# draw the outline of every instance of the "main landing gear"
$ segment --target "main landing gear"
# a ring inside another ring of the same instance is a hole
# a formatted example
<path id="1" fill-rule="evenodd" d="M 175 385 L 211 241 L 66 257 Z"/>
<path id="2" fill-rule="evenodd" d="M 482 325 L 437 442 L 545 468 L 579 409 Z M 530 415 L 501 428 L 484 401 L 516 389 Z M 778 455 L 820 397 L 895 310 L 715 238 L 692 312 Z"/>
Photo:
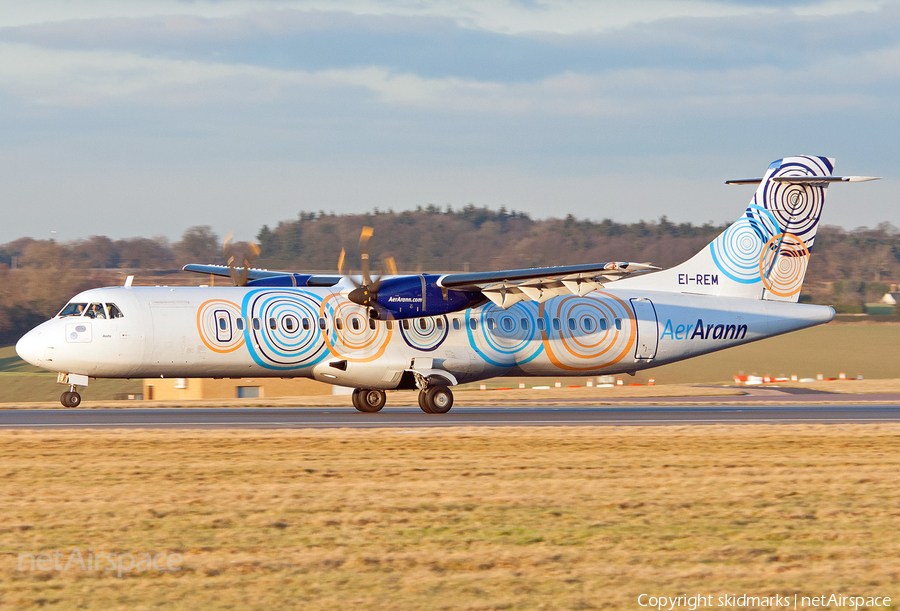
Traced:
<path id="1" fill-rule="evenodd" d="M 60 397 L 60 401 L 63 407 L 74 408 L 78 407 L 81 403 L 82 399 L 79 393 L 74 390 L 75 387 L 73 385 L 72 390 L 64 392 Z"/>
<path id="2" fill-rule="evenodd" d="M 418 402 L 419 406 L 425 413 L 438 414 L 447 413 L 451 408 L 453 404 L 453 396 L 448 386 L 442 385 L 435 385 L 421 389 L 418 395 Z"/>
<path id="3" fill-rule="evenodd" d="M 358 411 L 366 413 L 372 413 L 380 411 L 384 407 L 386 400 L 386 394 L 384 390 L 366 389 L 355 389 L 352 394 L 352 401 L 353 405 Z"/>
<path id="4" fill-rule="evenodd" d="M 447 413 L 453 405 L 453 396 L 451 390 L 445 384 L 436 384 L 420 389 L 418 396 L 418 403 L 423 412 L 431 414 L 440 414 Z M 386 394 L 384 390 L 370 389 L 355 389 L 352 394 L 352 404 L 358 411 L 366 413 L 374 413 L 379 411 L 384 407 L 386 400 Z"/>

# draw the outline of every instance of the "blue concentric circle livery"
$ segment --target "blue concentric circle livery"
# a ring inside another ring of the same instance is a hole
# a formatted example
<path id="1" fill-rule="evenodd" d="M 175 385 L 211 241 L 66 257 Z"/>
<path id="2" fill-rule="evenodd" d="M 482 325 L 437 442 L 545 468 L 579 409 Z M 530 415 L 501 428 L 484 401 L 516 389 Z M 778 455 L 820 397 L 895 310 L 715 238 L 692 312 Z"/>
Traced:
<path id="1" fill-rule="evenodd" d="M 737 282 L 748 284 L 760 281 L 759 265 L 765 244 L 777 233 L 778 223 L 774 216 L 767 210 L 755 205 L 750 205 L 744 216 L 729 227 L 710 244 L 710 252 L 717 267 L 729 278 Z"/>
<path id="2" fill-rule="evenodd" d="M 518 303 L 505 310 L 492 304 L 487 304 L 477 310 L 477 329 L 473 331 L 468 323 L 473 314 L 473 310 L 467 310 L 466 328 L 470 346 L 489 364 L 500 367 L 507 367 L 528 363 L 543 352 L 543 346 L 539 339 L 536 322 L 536 306 Z M 489 320 L 493 320 L 493 329 L 490 328 Z"/>
<path id="3" fill-rule="evenodd" d="M 311 367 L 326 357 L 328 353 L 325 341 L 318 326 L 318 315 L 320 299 L 312 293 L 301 291 L 262 290 L 248 293 L 244 298 L 243 309 L 250 319 L 259 319 L 259 330 L 252 324 L 245 329 L 246 344 L 255 362 L 268 369 L 287 370 Z"/>
<path id="4" fill-rule="evenodd" d="M 401 335 L 405 342 L 411 347 L 418 350 L 427 352 L 436 350 L 448 336 L 449 330 L 448 320 L 446 316 L 433 316 L 413 319 L 409 319 L 409 326 L 408 330 L 403 324 L 399 324 Z M 442 321 L 438 327 L 437 320 Z"/>

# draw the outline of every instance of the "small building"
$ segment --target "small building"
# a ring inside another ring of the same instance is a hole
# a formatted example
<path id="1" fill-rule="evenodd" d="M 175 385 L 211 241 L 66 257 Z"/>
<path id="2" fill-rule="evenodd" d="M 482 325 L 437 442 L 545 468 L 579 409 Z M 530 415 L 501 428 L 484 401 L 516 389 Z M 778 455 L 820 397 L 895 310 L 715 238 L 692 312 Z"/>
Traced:
<path id="1" fill-rule="evenodd" d="M 884 304 L 892 306 L 896 306 L 900 301 L 900 293 L 895 290 L 897 286 L 891 285 L 892 291 L 885 294 L 880 301 Z"/>
<path id="2" fill-rule="evenodd" d="M 148 400 L 191 400 L 249 398 L 266 398 L 332 395 L 334 386 L 305 378 L 252 378 L 230 379 L 196 378 L 148 378 L 143 380 L 143 399 Z"/>

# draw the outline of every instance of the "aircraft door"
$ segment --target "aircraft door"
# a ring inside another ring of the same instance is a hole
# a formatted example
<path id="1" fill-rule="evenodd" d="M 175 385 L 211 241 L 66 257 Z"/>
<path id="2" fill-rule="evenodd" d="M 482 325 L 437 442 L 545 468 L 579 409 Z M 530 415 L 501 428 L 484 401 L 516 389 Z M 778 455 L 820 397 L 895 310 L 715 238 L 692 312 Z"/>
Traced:
<path id="1" fill-rule="evenodd" d="M 160 365 L 179 366 L 188 364 L 190 351 L 187 342 L 187 331 L 195 318 L 195 314 L 189 302 L 180 302 L 150 301 L 151 318 L 153 326 L 153 337 L 151 357 L 151 365 Z"/>
<path id="2" fill-rule="evenodd" d="M 658 342 L 658 321 L 655 307 L 649 299 L 643 298 L 632 298 L 630 301 L 636 317 L 637 335 L 635 358 L 639 360 L 650 360 L 656 357 Z"/>

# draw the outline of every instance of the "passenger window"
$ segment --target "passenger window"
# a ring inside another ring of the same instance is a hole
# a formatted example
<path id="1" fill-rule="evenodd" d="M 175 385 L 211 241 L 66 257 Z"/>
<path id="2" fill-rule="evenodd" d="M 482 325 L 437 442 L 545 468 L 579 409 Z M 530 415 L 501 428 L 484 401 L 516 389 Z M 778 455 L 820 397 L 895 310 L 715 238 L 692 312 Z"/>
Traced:
<path id="1" fill-rule="evenodd" d="M 244 328 L 244 319 L 242 318 L 237 318 L 236 321 L 236 326 L 238 330 L 243 330 Z"/>
<path id="2" fill-rule="evenodd" d="M 294 320 L 291 318 L 285 318 L 283 321 L 283 325 L 285 330 L 289 332 L 293 332 L 294 328 Z"/>
<path id="3" fill-rule="evenodd" d="M 528 331 L 529 327 L 528 319 L 524 318 L 523 317 L 520 321 L 522 327 L 524 331 Z"/>
<path id="4" fill-rule="evenodd" d="M 322 317 L 320 317 L 318 322 L 320 330 L 325 330 L 326 328 L 326 319 Z"/>
<path id="5" fill-rule="evenodd" d="M 269 318 L 269 328 L 273 331 L 277 329 L 277 322 L 275 318 Z"/>
<path id="6" fill-rule="evenodd" d="M 487 321 L 487 326 L 490 331 L 494 330 L 495 323 L 493 318 L 488 318 Z"/>
<path id="7" fill-rule="evenodd" d="M 410 327 L 408 319 L 403 319 L 402 321 L 402 325 L 403 329 L 408 330 L 409 330 Z"/>
<path id="8" fill-rule="evenodd" d="M 101 303 L 92 303 L 87 309 L 84 314 L 87 318 L 102 319 L 106 319 L 105 311 Z"/>
<path id="9" fill-rule="evenodd" d="M 80 316 L 82 315 L 87 305 L 86 303 L 68 303 L 59 314 L 58 317 Z"/>
<path id="10" fill-rule="evenodd" d="M 538 318 L 536 322 L 537 324 L 537 329 L 542 332 L 545 331 L 546 324 L 545 323 L 545 319 L 543 318 Z"/>
<path id="11" fill-rule="evenodd" d="M 454 330 L 460 330 L 460 323 L 459 319 L 455 318 L 451 320 L 453 325 Z"/>
<path id="12" fill-rule="evenodd" d="M 474 318 L 470 318 L 469 321 L 469 325 L 471 330 L 477 330 L 477 320 Z"/>
<path id="13" fill-rule="evenodd" d="M 608 328 L 608 323 L 607 319 L 603 318 L 601 318 L 599 322 L 599 329 L 605 332 Z"/>
<path id="14" fill-rule="evenodd" d="M 427 322 L 424 318 L 420 318 L 419 321 L 419 326 L 421 330 L 426 330 L 427 326 Z"/>
<path id="15" fill-rule="evenodd" d="M 569 318 L 568 321 L 568 328 L 573 331 L 576 329 L 576 322 L 574 318 Z"/>
<path id="16" fill-rule="evenodd" d="M 343 324 L 342 319 L 338 317 L 338 318 L 335 319 L 335 325 L 338 330 L 342 330 L 343 328 Z"/>
<path id="17" fill-rule="evenodd" d="M 124 316 L 120 309 L 113 303 L 109 303 L 107 306 L 109 317 L 111 319 L 123 318 Z"/>
<path id="18" fill-rule="evenodd" d="M 387 329 L 392 331 L 393 325 L 392 321 L 388 320 L 386 323 Z"/>
<path id="19" fill-rule="evenodd" d="M 560 329 L 560 319 L 558 318 L 553 318 L 552 322 L 553 328 L 554 330 L 559 331 Z"/>
<path id="20" fill-rule="evenodd" d="M 373 330 L 375 330 L 377 325 L 376 322 L 377 321 L 373 318 L 369 318 L 369 328 Z"/>
<path id="21" fill-rule="evenodd" d="M 358 331 L 360 328 L 360 323 L 358 318 L 355 317 L 351 319 L 351 323 L 350 323 L 353 330 Z"/>
<path id="22" fill-rule="evenodd" d="M 593 319 L 589 317 L 585 317 L 584 322 L 584 327 L 587 332 L 592 332 L 593 328 Z"/>
<path id="23" fill-rule="evenodd" d="M 303 318 L 302 321 L 302 325 L 303 329 L 308 331 L 309 330 L 311 326 L 310 321 L 308 318 Z"/>
<path id="24" fill-rule="evenodd" d="M 261 327 L 261 322 L 259 318 L 253 318 L 252 321 L 252 325 L 254 330 L 259 331 Z"/>
<path id="25" fill-rule="evenodd" d="M 502 325 L 504 330 L 510 332 L 508 331 L 512 331 L 514 326 L 513 321 L 510 317 L 504 317 L 502 320 Z"/>
<path id="26" fill-rule="evenodd" d="M 218 325 L 220 330 L 222 331 L 226 331 L 227 329 L 227 321 L 225 317 L 223 316 L 218 319 Z"/>
<path id="27" fill-rule="evenodd" d="M 622 328 L 622 322 L 620 318 L 616 318 L 614 321 L 615 326 L 616 330 L 621 330 Z"/>
<path id="28" fill-rule="evenodd" d="M 443 319 L 439 317 L 439 318 L 436 319 L 436 325 L 438 329 L 443 329 Z"/>

